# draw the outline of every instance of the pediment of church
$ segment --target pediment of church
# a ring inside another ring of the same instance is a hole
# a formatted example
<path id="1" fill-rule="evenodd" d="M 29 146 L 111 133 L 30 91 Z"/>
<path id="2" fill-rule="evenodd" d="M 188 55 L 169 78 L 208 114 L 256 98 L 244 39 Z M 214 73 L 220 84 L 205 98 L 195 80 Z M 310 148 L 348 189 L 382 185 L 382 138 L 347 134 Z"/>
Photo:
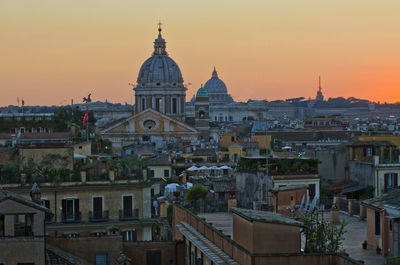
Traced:
<path id="1" fill-rule="evenodd" d="M 163 114 L 150 108 L 131 116 L 119 122 L 108 127 L 101 131 L 102 134 L 143 134 L 141 133 L 150 134 L 180 133 L 197 134 L 198 132 L 196 129 L 180 121 L 174 119 Z"/>

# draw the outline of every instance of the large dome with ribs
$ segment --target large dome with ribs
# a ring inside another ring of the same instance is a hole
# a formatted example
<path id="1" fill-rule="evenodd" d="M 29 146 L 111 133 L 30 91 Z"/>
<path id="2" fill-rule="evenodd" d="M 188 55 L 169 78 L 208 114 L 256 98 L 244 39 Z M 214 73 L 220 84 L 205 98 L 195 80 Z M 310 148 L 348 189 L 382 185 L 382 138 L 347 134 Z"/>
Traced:
<path id="1" fill-rule="evenodd" d="M 173 86 L 177 86 L 179 84 L 183 84 L 182 74 L 178 66 L 173 59 L 169 57 L 166 51 L 166 41 L 162 38 L 161 31 L 160 27 L 158 37 L 154 42 L 154 51 L 151 57 L 144 62 L 141 67 L 138 75 L 137 82 L 139 86 L 144 85 L 147 83 L 168 83 Z"/>

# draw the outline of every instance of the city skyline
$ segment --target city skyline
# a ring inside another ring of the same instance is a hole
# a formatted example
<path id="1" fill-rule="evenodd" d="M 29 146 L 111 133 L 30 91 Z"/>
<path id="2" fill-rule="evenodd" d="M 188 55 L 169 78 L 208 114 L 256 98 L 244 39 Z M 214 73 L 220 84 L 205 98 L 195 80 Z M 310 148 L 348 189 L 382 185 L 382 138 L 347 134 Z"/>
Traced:
<path id="1" fill-rule="evenodd" d="M 226 2 L 178 3 L 180 1 L 135 3 L 103 1 L 99 3 L 92 1 L 71 5 L 64 1 L 56 3 L 47 0 L 39 3 L 27 2 L 22 6 L 11 1 L 0 3 L 0 27 L 4 33 L 0 38 L 2 45 L 0 71 L 0 88 L 6 93 L 0 99 L 0 105 L 17 105 L 17 97 L 25 99 L 26 105 L 54 105 L 69 104 L 72 98 L 78 104 L 86 94 L 92 93 L 93 99 L 132 104 L 133 92 L 128 83 L 135 83 L 139 67 L 151 55 L 159 17 L 163 23 L 163 35 L 167 42 L 167 51 L 180 67 L 186 84 L 191 83 L 187 92 L 187 100 L 210 78 L 213 67 L 217 68 L 220 78 L 227 84 L 229 92 L 235 100 L 262 99 L 272 100 L 299 97 L 314 98 L 318 89 L 318 76 L 322 75 L 322 91 L 326 99 L 330 97 L 355 97 L 391 103 L 400 101 L 399 85 L 400 55 L 397 49 L 400 43 L 400 37 L 394 33 L 400 20 L 396 15 L 400 4 L 394 1 L 362 1 L 323 3 L 316 1 L 292 4 L 288 1 L 271 2 L 253 1 L 249 5 L 238 1 Z"/>

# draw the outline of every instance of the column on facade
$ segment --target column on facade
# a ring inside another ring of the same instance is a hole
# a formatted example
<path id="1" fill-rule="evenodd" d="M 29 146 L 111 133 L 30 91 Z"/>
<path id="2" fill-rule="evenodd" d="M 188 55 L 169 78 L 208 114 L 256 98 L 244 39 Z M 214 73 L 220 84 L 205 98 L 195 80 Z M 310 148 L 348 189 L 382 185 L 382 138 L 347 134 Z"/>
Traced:
<path id="1" fill-rule="evenodd" d="M 162 113 L 164 113 L 165 115 L 166 111 L 166 97 L 164 96 L 162 96 Z"/>

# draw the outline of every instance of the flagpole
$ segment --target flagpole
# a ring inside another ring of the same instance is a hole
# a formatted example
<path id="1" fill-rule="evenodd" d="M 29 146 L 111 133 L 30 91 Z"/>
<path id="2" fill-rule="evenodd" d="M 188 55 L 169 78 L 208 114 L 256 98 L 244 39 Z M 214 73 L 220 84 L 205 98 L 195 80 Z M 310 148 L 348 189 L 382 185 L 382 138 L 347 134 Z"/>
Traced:
<path id="1" fill-rule="evenodd" d="M 86 124 L 87 129 L 86 127 L 87 136 L 86 139 L 88 143 L 89 140 L 89 135 L 88 122 Z"/>

